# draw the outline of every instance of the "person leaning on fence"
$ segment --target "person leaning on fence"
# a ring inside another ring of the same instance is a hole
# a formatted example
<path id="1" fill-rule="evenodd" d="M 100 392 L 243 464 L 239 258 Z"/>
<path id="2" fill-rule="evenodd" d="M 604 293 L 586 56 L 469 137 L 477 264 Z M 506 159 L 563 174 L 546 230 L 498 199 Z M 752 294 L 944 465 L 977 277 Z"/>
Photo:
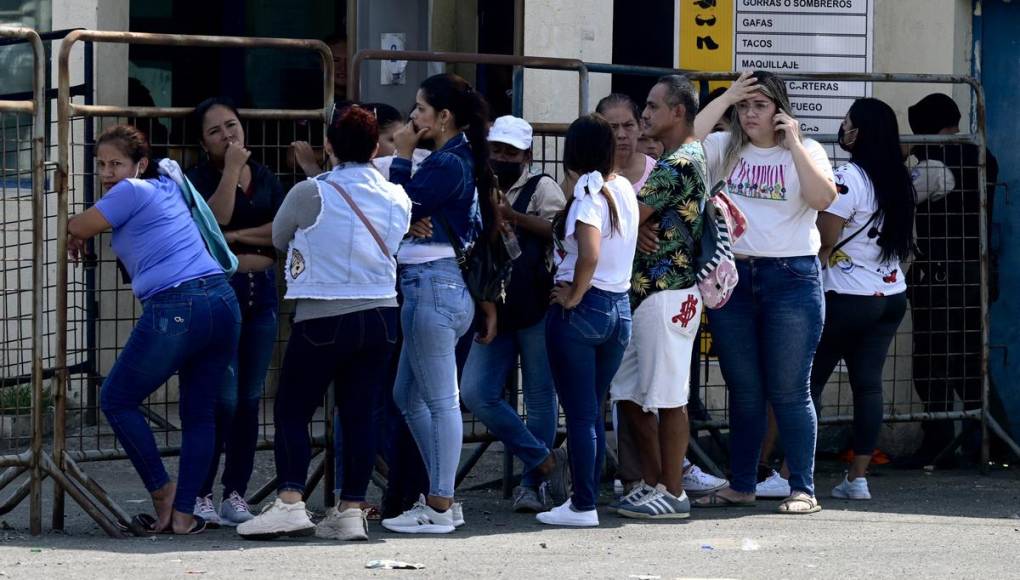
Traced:
<path id="1" fill-rule="evenodd" d="M 817 222 L 822 242 L 823 283 L 825 291 L 825 323 L 812 368 L 811 382 L 816 409 L 821 410 L 822 391 L 839 360 L 846 362 L 854 403 L 854 458 L 845 479 L 831 491 L 834 498 L 864 500 L 872 498 L 865 475 L 877 442 L 883 415 L 883 369 L 889 349 L 906 311 L 906 280 L 901 267 L 913 248 L 914 209 L 915 194 L 909 172 L 900 159 L 901 150 L 896 114 L 885 102 L 866 97 L 853 103 L 839 130 L 839 146 L 851 154 L 851 162 L 835 170 L 838 198 L 824 211 L 819 213 Z"/>
<path id="2" fill-rule="evenodd" d="M 492 178 L 488 167 L 487 126 L 487 103 L 464 79 L 452 74 L 440 74 L 427 78 L 419 88 L 411 121 L 395 134 L 397 154 L 390 168 L 390 181 L 403 185 L 414 204 L 413 221 L 429 217 L 436 226 L 430 238 L 406 238 L 397 253 L 399 289 L 402 297 L 401 322 L 403 337 L 394 395 L 422 455 L 430 480 L 429 495 L 399 516 L 382 520 L 387 530 L 404 533 L 448 533 L 464 522 L 462 513 L 454 500 L 455 480 L 462 446 L 463 428 L 458 392 L 455 344 L 470 328 L 476 309 L 458 264 L 456 247 L 467 248 L 481 235 L 482 225 L 477 191 L 489 192 Z M 436 150 L 422 162 L 413 177 L 411 159 L 417 143 L 424 138 L 435 140 Z"/>
<path id="3" fill-rule="evenodd" d="M 631 335 L 631 314 L 628 296 L 638 228 L 638 204 L 632 186 L 625 178 L 612 173 L 616 141 L 611 126 L 601 115 L 593 114 L 576 119 L 569 127 L 565 138 L 563 162 L 567 175 L 563 185 L 569 201 L 554 226 L 558 265 L 546 320 L 546 343 L 556 389 L 565 414 L 573 493 L 563 504 L 536 516 L 541 523 L 568 526 L 598 526 L 596 504 L 605 454 L 604 402 Z"/>
<path id="4" fill-rule="evenodd" d="M 908 293 L 911 309 L 913 347 L 912 368 L 914 389 L 928 413 L 947 412 L 954 410 L 954 391 L 965 411 L 979 409 L 982 404 L 981 330 L 982 323 L 980 276 L 980 242 L 979 147 L 970 143 L 916 144 L 911 151 L 912 158 L 926 165 L 943 164 L 951 171 L 955 186 L 946 194 L 932 197 L 917 207 L 917 255 L 909 270 Z M 932 93 L 908 108 L 908 122 L 916 135 L 955 135 L 960 133 L 961 112 L 951 97 L 941 93 Z M 930 464 L 940 455 L 939 467 L 949 467 L 958 463 L 955 455 L 942 453 L 955 439 L 954 422 L 946 420 L 922 421 L 924 436 L 919 448 L 910 455 L 896 459 L 895 465 L 907 468 L 920 468 Z M 997 161 L 990 151 L 986 151 L 986 206 L 987 230 L 991 231 L 998 167 Z M 977 462 L 980 452 L 980 430 L 975 419 L 963 422 L 967 434 L 962 439 L 961 452 L 969 463 Z M 995 301 L 998 295 L 997 270 L 993 251 L 989 257 L 989 301 Z M 997 397 L 993 387 L 989 404 L 993 413 L 997 411 Z M 930 183 L 917 183 L 919 195 Z"/>
<path id="5" fill-rule="evenodd" d="M 635 255 L 629 295 L 633 312 L 633 335 L 611 387 L 609 395 L 632 430 L 633 446 L 620 452 L 637 453 L 643 479 L 611 507 L 621 516 L 639 518 L 688 518 L 691 505 L 683 485 L 683 466 L 689 440 L 688 404 L 690 363 L 703 308 L 694 264 L 701 247 L 705 205 L 708 199 L 707 170 L 703 148 L 693 137 L 693 122 L 699 106 L 695 89 L 685 77 L 672 75 L 660 78 L 648 94 L 643 120 L 650 135 L 664 142 L 666 151 L 638 194 L 641 224 L 654 232 L 654 243 Z"/>
<path id="6" fill-rule="evenodd" d="M 242 312 L 242 331 L 236 357 L 224 379 L 217 401 L 217 434 L 213 459 L 208 475 L 195 500 L 194 511 L 211 525 L 235 526 L 254 517 L 244 498 L 253 470 L 258 434 L 260 402 L 277 335 L 278 307 L 276 280 L 276 251 L 272 244 L 272 221 L 283 201 L 285 192 L 280 182 L 270 169 L 250 159 L 251 152 L 245 148 L 245 132 L 232 101 L 224 96 L 206 99 L 195 108 L 194 116 L 204 160 L 187 172 L 188 177 L 208 203 L 222 229 L 231 249 L 238 257 L 238 270 L 230 280 Z M 218 511 L 213 504 L 213 489 L 221 452 L 225 454 L 222 482 L 222 500 Z"/>
<path id="7" fill-rule="evenodd" d="M 828 208 L 836 196 L 831 165 L 821 145 L 800 135 L 799 122 L 792 117 L 784 82 L 769 72 L 742 73 L 729 89 L 697 115 L 694 133 L 702 139 L 712 179 L 725 179 L 731 199 L 747 217 L 748 230 L 734 245 L 740 282 L 724 307 L 708 312 L 713 343 L 729 393 L 732 485 L 693 502 L 695 506 L 714 507 L 754 505 L 759 452 L 766 426 L 766 401 L 773 406 L 791 474 L 791 495 L 779 504 L 780 513 L 802 514 L 820 511 L 812 483 L 818 423 L 810 394 L 810 368 L 822 329 L 824 307 L 818 258 L 821 240 L 815 223 L 817 212 Z M 711 132 L 718 119 L 732 105 L 729 132 Z"/>
<path id="8" fill-rule="evenodd" d="M 462 377 L 462 396 L 465 406 L 525 465 L 521 483 L 513 492 L 513 510 L 519 512 L 540 512 L 548 508 L 546 478 L 551 474 L 562 475 L 566 467 L 565 454 L 553 453 L 558 420 L 558 406 L 546 349 L 544 321 L 552 279 L 548 257 L 552 239 L 552 219 L 566 205 L 563 191 L 553 178 L 531 169 L 533 130 L 524 119 L 504 115 L 494 122 L 488 134 L 491 163 L 501 191 L 505 191 L 505 201 L 498 207 L 503 219 L 515 231 L 522 253 L 515 261 L 505 303 L 497 308 L 497 332 L 488 342 L 476 340 L 471 346 Z M 519 354 L 521 361 L 522 389 L 527 416 L 527 425 L 503 397 L 506 378 L 515 365 Z M 554 494 L 561 502 L 565 497 L 564 477 L 555 477 L 553 481 Z"/>
<path id="9" fill-rule="evenodd" d="M 326 136 L 339 164 L 330 172 L 297 184 L 288 194 L 273 224 L 274 246 L 288 254 L 286 266 L 287 298 L 296 300 L 293 328 L 287 346 L 274 407 L 274 453 L 278 483 L 278 499 L 260 515 L 238 527 L 239 536 L 264 540 L 278 536 L 312 535 L 341 540 L 367 540 L 365 502 L 367 489 L 375 463 L 377 426 L 374 411 L 389 378 L 389 361 L 395 352 L 398 330 L 395 253 L 409 225 L 411 203 L 402 187 L 388 182 L 369 164 L 378 140 L 378 128 L 371 112 L 354 106 L 330 125 Z M 343 479 L 338 504 L 316 528 L 309 519 L 302 500 L 311 456 L 309 426 L 331 383 L 342 429 Z"/>
<path id="10" fill-rule="evenodd" d="M 212 257 L 178 185 L 167 176 L 157 176 L 145 136 L 134 127 L 121 125 L 108 128 L 96 141 L 97 173 L 106 192 L 93 207 L 69 220 L 68 254 L 76 263 L 83 255 L 86 240 L 112 228 L 112 248 L 130 275 L 133 292 L 143 305 L 142 315 L 100 389 L 100 405 L 110 425 L 152 497 L 156 516 L 138 515 L 134 521 L 149 532 L 199 533 L 205 529 L 204 519 L 193 515 L 194 502 L 214 457 L 216 399 L 236 351 L 241 328 L 241 315 L 237 300 L 220 264 Z M 167 474 L 151 431 L 139 406 L 175 373 L 179 373 L 179 408 L 182 437 L 177 486 Z"/>

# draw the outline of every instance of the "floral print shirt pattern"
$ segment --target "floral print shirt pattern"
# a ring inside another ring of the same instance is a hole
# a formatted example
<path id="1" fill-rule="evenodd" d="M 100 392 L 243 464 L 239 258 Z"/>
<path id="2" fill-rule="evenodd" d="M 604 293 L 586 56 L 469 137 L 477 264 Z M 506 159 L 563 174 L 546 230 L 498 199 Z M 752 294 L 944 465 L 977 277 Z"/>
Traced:
<path id="1" fill-rule="evenodd" d="M 650 221 L 659 223 L 659 246 L 657 251 L 649 254 L 638 251 L 635 256 L 631 288 L 631 300 L 633 309 L 650 294 L 662 290 L 685 289 L 696 284 L 695 259 L 700 250 L 703 221 L 703 209 L 708 196 L 708 188 L 705 178 L 707 171 L 705 154 L 700 142 L 692 142 L 662 156 L 639 193 L 637 200 L 655 210 Z"/>

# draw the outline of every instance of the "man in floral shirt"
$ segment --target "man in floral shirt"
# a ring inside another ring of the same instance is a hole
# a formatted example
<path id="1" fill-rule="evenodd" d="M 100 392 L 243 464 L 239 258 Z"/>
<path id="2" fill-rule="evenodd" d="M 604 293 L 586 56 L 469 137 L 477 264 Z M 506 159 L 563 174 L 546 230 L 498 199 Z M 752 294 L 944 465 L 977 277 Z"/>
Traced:
<path id="1" fill-rule="evenodd" d="M 688 518 L 691 506 L 683 487 L 683 464 L 690 436 L 686 407 L 689 395 L 690 363 L 702 311 L 701 297 L 696 284 L 695 257 L 700 249 L 704 206 L 708 197 L 706 160 L 701 144 L 693 138 L 693 122 L 698 109 L 697 93 L 686 77 L 671 75 L 660 78 L 650 91 L 642 118 L 646 135 L 663 142 L 666 149 L 638 195 L 641 210 L 642 230 L 639 244 L 641 249 L 635 256 L 631 293 L 633 312 L 633 333 L 621 366 L 611 385 L 611 397 L 633 430 L 644 480 L 612 506 L 622 516 L 643 518 Z"/>

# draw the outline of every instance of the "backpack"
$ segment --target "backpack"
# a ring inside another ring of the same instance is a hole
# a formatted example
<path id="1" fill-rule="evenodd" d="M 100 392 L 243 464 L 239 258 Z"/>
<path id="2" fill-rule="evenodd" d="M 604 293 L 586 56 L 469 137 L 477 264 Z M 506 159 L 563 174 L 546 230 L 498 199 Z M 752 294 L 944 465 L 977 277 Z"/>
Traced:
<path id="1" fill-rule="evenodd" d="M 492 239 L 485 232 L 470 246 L 464 247 L 443 212 L 435 215 L 444 229 L 452 246 L 466 286 L 475 302 L 489 302 L 500 304 L 505 302 L 507 289 L 510 283 L 513 261 L 500 235 Z"/>
<path id="2" fill-rule="evenodd" d="M 546 241 L 528 233 L 517 231 L 517 239 L 521 249 L 521 254 L 512 264 L 512 273 L 507 286 L 507 300 L 499 307 L 498 320 L 499 331 L 512 331 L 531 327 L 543 319 L 548 309 L 549 301 L 549 292 L 553 284 L 553 275 L 549 268 L 547 257 L 549 246 Z M 512 207 L 517 213 L 525 213 L 542 178 L 553 178 L 545 173 L 531 177 L 527 180 Z"/>
<path id="3" fill-rule="evenodd" d="M 739 280 L 732 244 L 746 232 L 747 224 L 746 217 L 725 193 L 725 181 L 719 181 L 712 189 L 704 207 L 705 218 L 702 235 L 700 252 L 696 258 L 697 282 L 704 306 L 711 309 L 721 309 L 728 301 Z"/>

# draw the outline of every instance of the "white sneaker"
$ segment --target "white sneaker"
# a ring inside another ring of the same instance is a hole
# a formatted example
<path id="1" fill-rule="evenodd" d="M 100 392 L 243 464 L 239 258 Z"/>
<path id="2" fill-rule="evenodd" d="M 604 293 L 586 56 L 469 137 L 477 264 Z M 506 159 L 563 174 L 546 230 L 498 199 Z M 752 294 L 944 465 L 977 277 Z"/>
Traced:
<path id="1" fill-rule="evenodd" d="M 580 512 L 572 510 L 572 502 L 569 498 L 565 503 L 546 512 L 540 513 L 536 515 L 536 519 L 542 523 L 552 525 L 578 527 L 594 527 L 599 525 L 598 515 L 597 510 Z"/>
<path id="2" fill-rule="evenodd" d="M 791 489 L 788 480 L 784 479 L 779 473 L 773 470 L 771 475 L 767 479 L 756 485 L 756 497 L 763 498 L 785 498 L 791 496 Z"/>
<path id="3" fill-rule="evenodd" d="M 863 477 L 859 477 L 850 482 L 845 476 L 843 481 L 838 485 L 832 489 L 832 497 L 840 499 L 861 500 L 870 500 L 871 496 L 867 480 Z"/>
<path id="4" fill-rule="evenodd" d="M 685 491 L 692 496 L 702 496 L 721 489 L 728 486 L 729 482 L 725 479 L 716 477 L 703 471 L 696 465 L 686 462 L 685 466 L 682 481 Z"/>
<path id="5" fill-rule="evenodd" d="M 451 509 L 454 528 L 458 528 L 466 524 L 464 517 L 463 508 L 463 504 L 459 502 L 453 502 Z"/>
<path id="6" fill-rule="evenodd" d="M 220 527 L 223 523 L 213 503 L 212 494 L 204 497 L 196 497 L 195 506 L 193 511 L 193 515 L 203 518 L 206 523 L 206 527 L 214 529 Z"/>
<path id="7" fill-rule="evenodd" d="M 244 498 L 235 491 L 230 494 L 221 504 L 219 512 L 219 517 L 222 525 L 233 527 L 250 520 L 256 517 L 251 512 L 251 508 Z"/>
<path id="8" fill-rule="evenodd" d="M 382 520 L 382 526 L 388 530 L 400 533 L 418 533 L 441 534 L 452 533 L 455 529 L 452 507 L 444 512 L 439 512 L 427 505 L 423 494 L 413 507 L 396 517 Z"/>
<path id="9" fill-rule="evenodd" d="M 267 505 L 259 515 L 248 521 L 238 525 L 237 531 L 241 538 L 259 540 L 273 539 L 280 536 L 293 537 L 312 536 L 315 532 L 315 526 L 310 520 L 306 511 L 304 501 L 288 505 L 278 498 L 271 504 Z"/>
<path id="10" fill-rule="evenodd" d="M 350 508 L 340 513 L 335 506 L 328 510 L 326 517 L 315 526 L 315 537 L 345 541 L 359 541 L 368 540 L 367 519 L 364 511 L 357 508 Z"/>

